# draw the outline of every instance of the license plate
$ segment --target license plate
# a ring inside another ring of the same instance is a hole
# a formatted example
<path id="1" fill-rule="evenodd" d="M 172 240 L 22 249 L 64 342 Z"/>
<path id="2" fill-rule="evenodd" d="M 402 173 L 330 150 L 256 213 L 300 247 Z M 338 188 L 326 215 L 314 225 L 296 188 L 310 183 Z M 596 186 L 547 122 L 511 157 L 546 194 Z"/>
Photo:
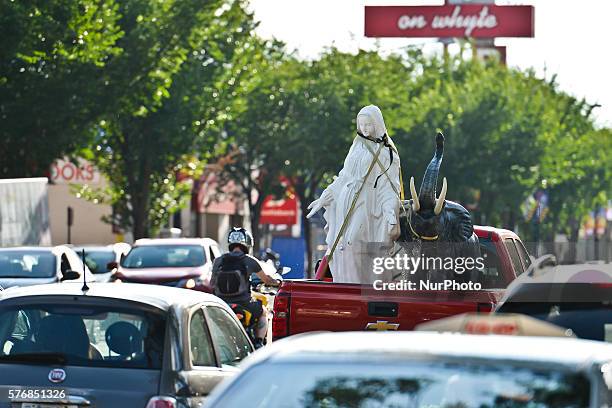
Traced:
<path id="1" fill-rule="evenodd" d="M 51 404 L 43 403 L 31 403 L 27 402 L 29 403 L 22 403 L 21 408 L 78 408 L 78 406 L 76 405 L 56 404 L 50 403 Z"/>

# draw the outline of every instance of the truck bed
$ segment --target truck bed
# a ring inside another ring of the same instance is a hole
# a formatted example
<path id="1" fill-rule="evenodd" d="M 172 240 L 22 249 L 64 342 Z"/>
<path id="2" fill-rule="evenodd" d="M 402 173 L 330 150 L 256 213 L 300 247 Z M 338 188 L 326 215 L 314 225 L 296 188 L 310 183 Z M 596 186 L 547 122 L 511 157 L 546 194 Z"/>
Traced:
<path id="1" fill-rule="evenodd" d="M 496 268 L 503 282 L 500 288 L 484 289 L 476 291 L 374 291 L 371 285 L 338 283 L 322 280 L 290 280 L 283 282 L 274 302 L 273 338 L 277 339 L 295 334 L 314 331 L 397 330 L 412 330 L 418 323 L 467 312 L 489 312 L 503 295 L 505 286 L 524 270 L 525 266 L 521 264 L 513 265 L 505 240 L 517 241 L 516 245 L 522 244 L 516 235 L 510 231 L 481 227 L 475 229 L 481 241 L 481 246 L 496 256 Z"/>

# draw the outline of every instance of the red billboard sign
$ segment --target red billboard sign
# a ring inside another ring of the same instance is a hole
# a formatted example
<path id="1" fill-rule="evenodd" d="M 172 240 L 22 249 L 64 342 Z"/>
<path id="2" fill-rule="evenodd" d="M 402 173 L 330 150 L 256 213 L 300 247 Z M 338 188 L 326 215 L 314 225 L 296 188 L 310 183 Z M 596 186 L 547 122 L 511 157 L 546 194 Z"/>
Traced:
<path id="1" fill-rule="evenodd" d="M 276 199 L 271 196 L 267 196 L 262 206 L 260 218 L 260 224 L 289 225 L 293 225 L 297 223 L 298 203 L 296 196 L 290 191 L 289 195 L 281 199 Z"/>
<path id="2" fill-rule="evenodd" d="M 488 38 L 503 37 L 534 37 L 534 6 L 500 6 L 483 4 L 471 5 L 417 6 L 365 6 L 365 36 L 370 37 L 433 37 L 437 38 L 454 37 Z"/>
<path id="3" fill-rule="evenodd" d="M 281 198 L 277 199 L 270 195 L 266 197 L 262 205 L 260 216 L 260 224 L 289 225 L 294 225 L 297 223 L 298 209 L 298 200 L 296 196 L 290 180 L 281 175 L 280 180 L 281 185 L 286 188 L 286 194 Z"/>

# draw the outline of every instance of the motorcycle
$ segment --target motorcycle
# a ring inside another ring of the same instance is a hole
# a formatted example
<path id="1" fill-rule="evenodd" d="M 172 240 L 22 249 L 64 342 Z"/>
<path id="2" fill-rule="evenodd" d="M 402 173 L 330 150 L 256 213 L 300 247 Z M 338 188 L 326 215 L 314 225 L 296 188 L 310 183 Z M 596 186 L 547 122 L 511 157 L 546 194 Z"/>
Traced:
<path id="1" fill-rule="evenodd" d="M 264 285 L 256 274 L 251 275 L 251 297 L 255 300 L 259 301 L 267 312 L 269 330 L 271 330 L 272 310 L 273 300 L 279 288 Z M 262 258 L 259 259 L 262 269 L 265 273 L 280 282 L 284 276 L 291 271 L 291 267 L 281 267 L 278 258 L 278 254 L 272 251 L 267 250 Z M 229 304 L 230 307 L 240 321 L 252 342 L 256 345 L 256 339 L 255 334 L 257 323 L 258 322 L 247 308 L 239 304 Z M 264 339 L 264 345 L 266 344 L 268 339 Z"/>

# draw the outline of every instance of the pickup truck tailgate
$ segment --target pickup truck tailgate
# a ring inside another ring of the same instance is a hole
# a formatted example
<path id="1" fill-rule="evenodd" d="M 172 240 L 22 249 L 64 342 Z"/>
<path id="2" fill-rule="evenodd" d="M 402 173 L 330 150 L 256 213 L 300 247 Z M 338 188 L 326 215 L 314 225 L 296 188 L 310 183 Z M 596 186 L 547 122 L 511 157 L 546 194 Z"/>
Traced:
<path id="1" fill-rule="evenodd" d="M 322 331 L 389 330 L 411 330 L 419 323 L 465 312 L 490 311 L 497 299 L 502 294 L 502 290 L 482 291 L 374 291 L 368 286 L 356 284 L 333 283 L 321 281 L 287 281 L 283 283 L 279 296 L 284 292 L 290 295 L 287 334 L 294 334 L 313 331 Z"/>

